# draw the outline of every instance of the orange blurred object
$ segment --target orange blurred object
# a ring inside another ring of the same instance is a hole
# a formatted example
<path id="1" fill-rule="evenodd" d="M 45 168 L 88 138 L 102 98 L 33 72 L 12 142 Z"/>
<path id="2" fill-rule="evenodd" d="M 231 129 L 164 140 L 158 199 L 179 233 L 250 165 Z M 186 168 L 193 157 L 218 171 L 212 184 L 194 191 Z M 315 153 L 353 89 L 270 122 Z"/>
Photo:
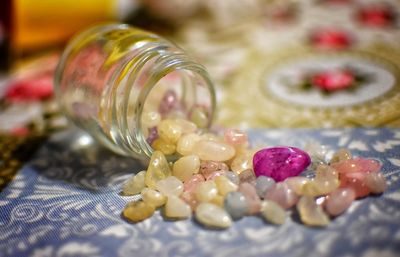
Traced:
<path id="1" fill-rule="evenodd" d="M 127 2 L 129 1 L 106 0 L 82 0 L 78 1 L 62 0 L 14 0 L 12 3 L 12 9 L 13 13 L 12 17 L 11 48 L 13 52 L 18 54 L 22 52 L 36 50 L 62 43 L 75 33 L 85 27 L 97 22 L 108 21 L 114 21 L 119 18 L 121 9 L 121 2 Z"/>

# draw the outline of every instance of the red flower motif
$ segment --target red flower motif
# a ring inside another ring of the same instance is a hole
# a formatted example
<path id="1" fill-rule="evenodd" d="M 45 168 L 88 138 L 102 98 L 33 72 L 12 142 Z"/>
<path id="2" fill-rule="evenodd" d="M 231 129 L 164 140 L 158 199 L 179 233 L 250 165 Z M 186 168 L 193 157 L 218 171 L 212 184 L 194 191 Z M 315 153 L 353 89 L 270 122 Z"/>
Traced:
<path id="1" fill-rule="evenodd" d="M 394 24 L 395 18 L 395 14 L 390 6 L 382 4 L 375 4 L 367 7 L 364 7 L 359 10 L 357 14 L 357 19 L 358 17 L 359 22 L 365 26 L 380 28 L 392 26 Z"/>
<path id="2" fill-rule="evenodd" d="M 310 39 L 311 44 L 315 47 L 320 49 L 327 50 L 342 50 L 347 48 L 351 45 L 352 41 L 350 37 L 346 32 L 336 29 L 321 29 L 323 30 L 318 30 L 311 34 Z"/>
<path id="3" fill-rule="evenodd" d="M 11 84 L 8 88 L 5 95 L 5 100 L 12 102 L 19 102 L 39 100 L 43 100 L 48 98 L 53 95 L 53 73 L 43 73 L 32 77 L 26 78 L 18 80 L 11 82 Z"/>
<path id="4" fill-rule="evenodd" d="M 352 72 L 344 70 L 339 70 L 335 71 L 331 71 L 323 72 L 315 74 L 311 77 L 311 84 L 322 89 L 329 92 L 336 91 L 344 89 L 351 87 L 354 83 L 355 82 L 355 78 Z"/>

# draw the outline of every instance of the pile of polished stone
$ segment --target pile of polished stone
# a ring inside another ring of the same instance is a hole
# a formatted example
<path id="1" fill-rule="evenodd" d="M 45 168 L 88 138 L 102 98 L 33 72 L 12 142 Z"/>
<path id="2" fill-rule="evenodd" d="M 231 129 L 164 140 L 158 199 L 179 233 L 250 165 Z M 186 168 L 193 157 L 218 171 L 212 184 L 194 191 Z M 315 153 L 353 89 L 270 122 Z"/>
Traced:
<path id="1" fill-rule="evenodd" d="M 284 224 L 288 210 L 295 207 L 303 224 L 313 226 L 327 226 L 331 218 L 341 214 L 351 205 L 354 200 L 372 194 L 380 194 L 386 189 L 386 181 L 380 170 L 381 166 L 379 162 L 369 159 L 353 158 L 348 150 L 342 149 L 336 152 L 329 163 L 315 165 L 307 153 L 295 147 L 276 147 L 260 149 L 250 149 L 246 133 L 229 128 L 221 133 L 203 133 L 197 128 L 205 124 L 204 116 L 200 113 L 190 121 L 186 119 L 161 119 L 159 113 L 153 111 L 143 115 L 144 123 L 149 125 L 149 141 L 155 150 L 152 156 L 147 169 L 136 174 L 125 183 L 122 190 L 124 195 L 141 195 L 141 200 L 128 203 L 123 211 L 123 215 L 128 221 L 139 222 L 151 217 L 157 209 L 161 208 L 163 217 L 174 220 L 187 219 L 193 215 L 198 222 L 208 227 L 217 228 L 226 228 L 232 225 L 232 220 L 237 220 L 249 215 L 259 215 L 272 224 Z M 313 177 L 302 176 L 305 170 L 315 166 Z M 179 156 L 174 163 L 167 162 L 166 155 Z"/>

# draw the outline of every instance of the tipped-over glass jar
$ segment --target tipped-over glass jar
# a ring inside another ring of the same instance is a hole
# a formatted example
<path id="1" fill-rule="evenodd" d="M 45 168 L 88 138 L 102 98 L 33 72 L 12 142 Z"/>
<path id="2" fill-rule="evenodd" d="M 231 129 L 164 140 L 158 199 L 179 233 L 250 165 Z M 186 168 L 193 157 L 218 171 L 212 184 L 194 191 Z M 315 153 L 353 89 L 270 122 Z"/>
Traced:
<path id="1" fill-rule="evenodd" d="M 62 56 L 56 71 L 55 82 L 57 100 L 67 117 L 104 145 L 117 153 L 143 159 L 150 157 L 153 151 L 148 142 L 151 138 L 155 123 L 161 118 L 184 118 L 194 121 L 200 127 L 209 127 L 213 117 L 215 105 L 215 95 L 213 85 L 204 67 L 194 61 L 180 48 L 171 42 L 157 35 L 123 24 L 107 24 L 91 28 L 77 35 L 67 46 Z"/>

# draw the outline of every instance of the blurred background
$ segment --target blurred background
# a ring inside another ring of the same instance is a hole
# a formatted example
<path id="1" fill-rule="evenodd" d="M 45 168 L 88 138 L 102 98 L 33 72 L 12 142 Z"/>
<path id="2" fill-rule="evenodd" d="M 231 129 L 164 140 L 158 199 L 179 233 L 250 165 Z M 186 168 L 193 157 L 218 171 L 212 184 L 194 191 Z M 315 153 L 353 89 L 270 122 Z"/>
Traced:
<path id="1" fill-rule="evenodd" d="M 400 112 L 399 76 L 400 64 L 399 1 L 393 0 L 86 0 L 75 1 L 59 0 L 1 0 L 0 5 L 0 141 L 3 165 L 16 166 L 20 161 L 15 153 L 29 152 L 27 145 L 35 146 L 53 131 L 65 128 L 68 124 L 59 111 L 53 97 L 53 73 L 63 47 L 74 34 L 98 22 L 122 22 L 158 33 L 174 41 L 185 49 L 209 70 L 216 87 L 219 100 L 217 123 L 243 128 L 258 127 L 336 127 L 359 126 L 363 127 L 392 126 L 398 127 Z M 14 169 L 2 168 L 4 177 Z"/>

